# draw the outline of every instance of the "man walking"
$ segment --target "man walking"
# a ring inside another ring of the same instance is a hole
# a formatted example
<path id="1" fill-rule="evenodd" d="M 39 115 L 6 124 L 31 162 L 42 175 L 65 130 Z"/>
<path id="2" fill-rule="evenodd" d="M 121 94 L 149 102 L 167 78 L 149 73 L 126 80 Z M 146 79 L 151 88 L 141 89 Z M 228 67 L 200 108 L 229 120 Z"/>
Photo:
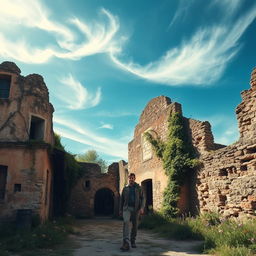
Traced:
<path id="1" fill-rule="evenodd" d="M 131 242 L 131 246 L 132 248 L 136 248 L 136 243 L 135 243 L 137 232 L 139 215 L 144 213 L 145 201 L 142 189 L 139 184 L 138 185 L 135 181 L 136 178 L 134 173 L 130 173 L 128 177 L 129 184 L 123 188 L 122 195 L 121 193 L 120 211 L 120 215 L 123 215 L 123 244 L 121 248 L 120 249 L 124 251 L 130 250 L 130 246 L 129 241 Z M 132 225 L 131 233 L 129 227 L 129 223 L 131 219 Z M 129 238 L 129 233 L 130 233 L 130 237 Z"/>

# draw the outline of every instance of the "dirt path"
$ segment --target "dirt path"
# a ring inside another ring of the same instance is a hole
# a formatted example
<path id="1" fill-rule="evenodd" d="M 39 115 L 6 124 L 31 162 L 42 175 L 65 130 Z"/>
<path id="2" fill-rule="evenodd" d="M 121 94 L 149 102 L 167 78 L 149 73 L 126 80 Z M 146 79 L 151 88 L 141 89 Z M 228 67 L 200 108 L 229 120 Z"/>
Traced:
<path id="1" fill-rule="evenodd" d="M 122 237 L 122 221 L 110 219 L 91 219 L 89 220 L 79 220 L 76 225 L 80 233 L 81 234 L 73 237 L 80 248 L 74 250 L 74 256 L 83 256 L 87 255 L 94 256 L 124 256 L 128 255 L 137 256 L 202 256 L 207 254 L 197 254 L 194 248 L 201 243 L 197 241 L 176 241 L 168 240 L 158 237 L 157 235 L 145 230 L 138 230 L 137 247 L 127 252 L 123 252 L 119 249 L 121 245 Z"/>

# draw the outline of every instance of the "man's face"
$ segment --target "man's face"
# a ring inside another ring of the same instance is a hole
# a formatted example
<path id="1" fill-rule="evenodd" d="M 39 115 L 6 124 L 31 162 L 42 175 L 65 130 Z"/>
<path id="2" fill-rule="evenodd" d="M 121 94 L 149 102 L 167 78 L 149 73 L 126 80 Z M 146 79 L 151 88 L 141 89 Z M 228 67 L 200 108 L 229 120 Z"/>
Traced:
<path id="1" fill-rule="evenodd" d="M 134 185 L 135 181 L 135 176 L 131 175 L 129 177 L 129 185 Z"/>

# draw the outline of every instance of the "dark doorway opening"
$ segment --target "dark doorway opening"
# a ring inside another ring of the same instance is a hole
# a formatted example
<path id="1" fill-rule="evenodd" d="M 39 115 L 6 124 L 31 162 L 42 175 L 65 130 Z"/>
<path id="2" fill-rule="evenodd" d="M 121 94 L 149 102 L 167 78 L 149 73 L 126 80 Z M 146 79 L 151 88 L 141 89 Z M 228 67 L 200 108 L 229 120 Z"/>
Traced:
<path id="1" fill-rule="evenodd" d="M 107 188 L 103 188 L 103 189 L 98 190 L 95 195 L 94 204 L 94 212 L 96 216 L 110 216 L 114 214 L 114 194 L 111 190 Z"/>
<path id="2" fill-rule="evenodd" d="M 152 179 L 147 179 L 142 182 L 142 188 L 144 193 L 146 205 L 145 203 L 145 212 L 146 214 L 153 211 L 153 200 L 152 183 Z"/>

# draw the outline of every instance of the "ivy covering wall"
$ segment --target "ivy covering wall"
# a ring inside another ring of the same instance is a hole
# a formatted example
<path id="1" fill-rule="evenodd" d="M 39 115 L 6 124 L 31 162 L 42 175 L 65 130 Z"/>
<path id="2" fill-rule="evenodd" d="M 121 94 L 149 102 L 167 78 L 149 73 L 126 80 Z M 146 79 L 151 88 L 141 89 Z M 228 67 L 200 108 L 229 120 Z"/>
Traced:
<path id="1" fill-rule="evenodd" d="M 164 191 L 164 196 L 162 210 L 163 214 L 170 217 L 175 217 L 179 214 L 179 210 L 177 206 L 179 198 L 180 193 L 180 189 L 184 182 L 186 173 L 199 164 L 198 160 L 194 158 L 192 148 L 189 144 L 185 134 L 184 127 L 183 118 L 180 113 L 173 113 L 168 120 L 168 134 L 166 142 L 161 141 L 159 138 L 154 138 L 150 132 L 145 133 L 146 138 L 151 144 L 157 156 L 157 157 L 161 159 L 163 163 L 163 167 L 168 178 L 168 182 L 167 186 Z"/>

